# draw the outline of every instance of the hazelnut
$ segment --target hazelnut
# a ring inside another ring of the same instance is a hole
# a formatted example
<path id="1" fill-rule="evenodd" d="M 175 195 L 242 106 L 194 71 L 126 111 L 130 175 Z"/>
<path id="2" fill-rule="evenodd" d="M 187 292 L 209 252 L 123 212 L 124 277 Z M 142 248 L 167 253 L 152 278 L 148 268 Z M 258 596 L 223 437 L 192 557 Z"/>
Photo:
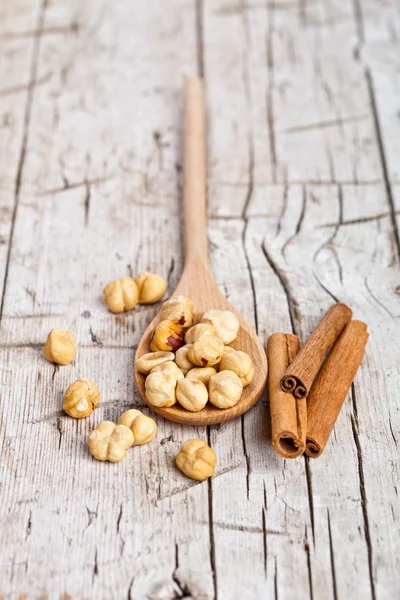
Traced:
<path id="1" fill-rule="evenodd" d="M 224 345 L 223 341 L 218 337 L 211 335 L 203 335 L 193 344 L 188 353 L 188 357 L 191 362 L 198 366 L 205 367 L 212 366 L 220 362 L 222 355 L 223 355 Z"/>
<path id="2" fill-rule="evenodd" d="M 231 343 L 237 336 L 239 329 L 239 320 L 233 312 L 221 310 L 210 310 L 203 314 L 201 321 L 203 323 L 207 323 L 211 325 L 216 329 L 218 337 L 222 339 L 225 344 Z"/>
<path id="3" fill-rule="evenodd" d="M 216 455 L 213 450 L 209 447 L 207 443 L 199 439 L 192 439 L 183 444 L 176 458 L 176 465 L 182 472 L 190 478 L 201 481 L 213 475 L 216 462 Z"/>
<path id="4" fill-rule="evenodd" d="M 212 325 L 204 323 L 199 323 L 188 330 L 185 335 L 185 344 L 192 344 L 203 335 L 212 335 L 217 336 L 217 331 Z"/>
<path id="5" fill-rule="evenodd" d="M 152 369 L 151 373 L 158 372 L 170 373 L 176 379 L 183 379 L 184 375 L 180 368 L 178 367 L 176 363 L 172 361 L 168 361 L 168 362 L 161 363 L 163 364 L 157 366 Z"/>
<path id="6" fill-rule="evenodd" d="M 189 361 L 188 357 L 188 353 L 193 344 L 188 344 L 178 349 L 175 355 L 175 361 L 178 366 L 185 375 L 188 371 L 194 367 L 194 364 Z"/>
<path id="7" fill-rule="evenodd" d="M 134 438 L 133 445 L 143 445 L 152 441 L 155 437 L 157 433 L 157 424 L 153 419 L 145 415 L 140 410 L 132 409 L 123 413 L 118 420 L 118 424 L 126 426 L 132 431 Z"/>
<path id="8" fill-rule="evenodd" d="M 207 403 L 208 399 L 208 392 L 206 386 L 198 379 L 192 378 L 186 379 L 178 380 L 176 392 L 176 397 L 179 403 L 186 409 L 192 412 L 197 412 L 203 409 Z"/>
<path id="9" fill-rule="evenodd" d="M 77 341 L 73 334 L 67 330 L 61 329 L 52 329 L 48 335 L 46 342 L 43 349 L 46 359 L 51 362 L 61 365 L 66 365 L 73 361 L 76 355 Z"/>
<path id="10" fill-rule="evenodd" d="M 103 301 L 110 311 L 114 313 L 121 313 L 133 309 L 137 305 L 139 296 L 139 290 L 134 280 L 130 276 L 108 283 L 103 291 Z"/>
<path id="11" fill-rule="evenodd" d="M 159 301 L 165 294 L 167 287 L 166 281 L 161 276 L 147 272 L 142 272 L 137 276 L 135 281 L 139 291 L 139 304 L 151 304 Z"/>
<path id="12" fill-rule="evenodd" d="M 203 368 L 197 367 L 190 370 L 186 375 L 186 379 L 194 379 L 192 378 L 198 379 L 208 387 L 209 381 L 211 377 L 217 373 L 216 369 L 213 367 L 207 367 Z"/>
<path id="13" fill-rule="evenodd" d="M 125 456 L 127 450 L 134 444 L 134 436 L 131 429 L 121 424 L 115 425 L 113 422 L 105 421 L 98 424 L 96 428 L 89 434 L 88 441 L 89 450 L 96 459 L 101 461 L 120 462 Z"/>
<path id="14" fill-rule="evenodd" d="M 80 378 L 69 386 L 65 392 L 63 402 L 63 410 L 70 416 L 76 418 L 82 418 L 86 417 L 92 413 L 94 409 L 98 406 L 100 398 L 100 393 L 98 388 L 90 379 L 84 378 Z"/>
<path id="15" fill-rule="evenodd" d="M 135 364 L 136 369 L 139 373 L 146 374 L 150 373 L 153 368 L 166 362 L 174 360 L 174 355 L 172 352 L 156 351 L 158 352 L 153 352 L 142 355 L 140 358 L 136 359 Z"/>
<path id="16" fill-rule="evenodd" d="M 242 382 L 236 373 L 228 370 L 224 370 L 211 377 L 209 384 L 209 399 L 212 404 L 217 407 L 223 409 L 229 408 L 235 405 L 240 399 L 243 388 Z"/>
<path id="17" fill-rule="evenodd" d="M 177 380 L 174 376 L 169 373 L 156 372 L 149 374 L 145 381 L 145 389 L 146 397 L 150 404 L 159 407 L 169 407 L 176 403 L 175 391 Z"/>
<path id="18" fill-rule="evenodd" d="M 185 327 L 190 327 L 193 322 L 194 305 L 190 298 L 182 296 L 178 296 L 168 299 L 163 305 L 160 314 L 160 320 L 171 320 Z"/>
<path id="19" fill-rule="evenodd" d="M 150 349 L 153 351 L 172 351 L 174 352 L 180 348 L 183 344 L 183 339 L 184 335 L 182 326 L 172 321 L 165 320 L 160 322 L 156 327 L 153 332 L 150 345 Z"/>
<path id="20" fill-rule="evenodd" d="M 219 367 L 220 372 L 227 370 L 234 372 L 238 375 L 244 387 L 248 385 L 252 380 L 254 376 L 254 365 L 249 355 L 242 351 L 234 351 L 228 355 L 224 355 L 221 360 Z"/>

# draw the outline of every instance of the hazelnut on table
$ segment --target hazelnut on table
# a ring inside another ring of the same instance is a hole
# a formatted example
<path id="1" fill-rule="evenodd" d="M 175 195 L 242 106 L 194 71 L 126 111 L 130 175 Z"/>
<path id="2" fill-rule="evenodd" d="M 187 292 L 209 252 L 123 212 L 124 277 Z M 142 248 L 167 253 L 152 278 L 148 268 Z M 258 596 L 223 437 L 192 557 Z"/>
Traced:
<path id="1" fill-rule="evenodd" d="M 249 355 L 242 351 L 238 350 L 223 356 L 219 366 L 219 371 L 229 370 L 237 374 L 241 380 L 243 387 L 247 386 L 252 380 L 255 372 L 253 363 Z"/>
<path id="2" fill-rule="evenodd" d="M 217 336 L 217 332 L 215 328 L 211 325 L 207 323 L 200 323 L 195 325 L 188 330 L 185 335 L 185 344 L 192 344 L 199 339 L 202 335 L 212 335 Z"/>
<path id="3" fill-rule="evenodd" d="M 196 439 L 192 439 L 183 444 L 176 458 L 176 465 L 182 472 L 190 478 L 201 481 L 213 475 L 217 459 L 213 450 L 209 447 L 207 443 L 202 440 Z"/>
<path id="4" fill-rule="evenodd" d="M 205 367 L 203 368 L 199 367 L 195 367 L 188 371 L 186 375 L 186 379 L 198 379 L 208 387 L 209 381 L 211 377 L 217 373 L 216 369 L 213 367 Z"/>
<path id="5" fill-rule="evenodd" d="M 183 296 L 178 296 L 168 299 L 163 305 L 160 314 L 160 321 L 165 320 L 171 320 L 181 325 L 186 328 L 191 326 L 193 322 L 194 305 L 190 298 Z"/>
<path id="6" fill-rule="evenodd" d="M 173 352 L 157 351 L 155 352 L 147 353 L 143 355 L 135 361 L 135 366 L 137 371 L 143 374 L 149 374 L 153 368 L 166 362 L 174 360 L 174 356 Z"/>
<path id="7" fill-rule="evenodd" d="M 206 323 L 211 325 L 216 329 L 218 337 L 222 339 L 225 344 L 231 343 L 237 336 L 240 324 L 238 319 L 233 312 L 224 310 L 210 310 L 203 314 L 201 321 L 201 323 Z"/>
<path id="8" fill-rule="evenodd" d="M 203 367 L 212 366 L 220 362 L 224 349 L 224 342 L 219 338 L 212 335 L 203 335 L 194 342 L 188 353 L 188 359 L 197 366 Z"/>
<path id="9" fill-rule="evenodd" d="M 139 291 L 139 304 L 151 304 L 159 301 L 165 294 L 167 287 L 166 281 L 161 276 L 147 272 L 142 272 L 137 276 L 135 281 Z"/>
<path id="10" fill-rule="evenodd" d="M 175 355 L 175 361 L 178 366 L 185 375 L 190 370 L 195 366 L 188 358 L 188 353 L 193 344 L 187 344 L 178 349 Z"/>
<path id="11" fill-rule="evenodd" d="M 139 296 L 139 290 L 134 280 L 130 276 L 108 283 L 103 291 L 103 301 L 112 313 L 121 313 L 135 308 L 138 302 Z"/>
<path id="12" fill-rule="evenodd" d="M 162 372 L 171 374 L 176 379 L 183 379 L 184 375 L 182 371 L 177 365 L 174 361 L 163 362 L 162 364 L 155 367 L 151 370 L 151 373 L 158 372 Z"/>
<path id="13" fill-rule="evenodd" d="M 90 379 L 84 378 L 79 378 L 68 387 L 64 395 L 63 404 L 63 410 L 70 416 L 76 418 L 84 418 L 90 415 L 97 406 L 98 406 L 100 398 L 100 393 L 98 388 Z"/>
<path id="14" fill-rule="evenodd" d="M 66 365 L 73 361 L 76 355 L 77 341 L 74 335 L 67 330 L 61 329 L 52 329 L 48 335 L 48 337 L 43 349 L 44 355 L 48 361 L 61 365 Z"/>
<path id="15" fill-rule="evenodd" d="M 150 350 L 154 351 L 171 351 L 176 352 L 183 344 L 184 333 L 181 325 L 169 320 L 159 322 L 153 332 L 150 344 Z"/>
<path id="16" fill-rule="evenodd" d="M 208 399 L 208 392 L 205 384 L 198 379 L 192 378 L 178 380 L 176 391 L 176 397 L 180 405 L 192 412 L 197 412 L 203 409 L 207 403 Z"/>
<path id="17" fill-rule="evenodd" d="M 126 455 L 126 451 L 134 444 L 134 436 L 130 428 L 120 424 L 116 426 L 113 422 L 105 421 L 97 425 L 97 427 L 89 434 L 88 441 L 89 450 L 96 459 L 101 461 L 120 462 Z"/>
<path id="18" fill-rule="evenodd" d="M 123 425 L 127 427 L 132 431 L 134 439 L 133 445 L 143 445 L 152 441 L 155 437 L 157 433 L 157 425 L 155 421 L 140 411 L 135 409 L 131 409 L 124 412 L 120 417 L 118 421 L 118 425 Z"/>
<path id="19" fill-rule="evenodd" d="M 161 372 L 155 372 L 148 375 L 145 381 L 145 392 L 148 402 L 153 405 L 159 407 L 169 407 L 176 403 L 175 389 L 177 384 L 177 380 L 172 374 Z"/>
<path id="20" fill-rule="evenodd" d="M 230 408 L 236 404 L 240 399 L 243 388 L 242 382 L 236 373 L 228 370 L 224 370 L 211 377 L 209 384 L 209 401 L 218 408 L 225 409 Z"/>

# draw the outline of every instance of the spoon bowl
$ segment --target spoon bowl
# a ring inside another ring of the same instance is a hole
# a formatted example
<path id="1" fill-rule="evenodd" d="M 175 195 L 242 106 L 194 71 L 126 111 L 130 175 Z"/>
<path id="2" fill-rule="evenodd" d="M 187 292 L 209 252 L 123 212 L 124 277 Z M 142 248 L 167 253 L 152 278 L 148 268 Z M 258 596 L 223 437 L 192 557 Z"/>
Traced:
<path id="1" fill-rule="evenodd" d="M 228 421 L 241 415 L 255 405 L 262 393 L 266 383 L 267 363 L 265 352 L 261 343 L 254 330 L 230 304 L 220 291 L 206 265 L 198 263 L 195 276 L 191 269 L 185 270 L 177 288 L 172 296 L 183 295 L 191 298 L 195 306 L 195 323 L 199 322 L 203 313 L 211 309 L 230 310 L 239 318 L 240 326 L 237 338 L 229 345 L 234 348 L 246 352 L 252 359 L 255 369 L 255 374 L 251 383 L 243 389 L 242 395 L 238 403 L 229 409 L 218 409 L 208 402 L 204 409 L 198 412 L 191 412 L 180 406 L 178 402 L 169 408 L 157 407 L 150 404 L 147 400 L 145 393 L 145 376 L 135 369 L 135 375 L 138 389 L 142 397 L 152 410 L 171 421 L 191 425 L 209 425 Z M 150 339 L 153 331 L 159 320 L 158 314 L 148 326 L 137 348 L 136 359 L 150 351 Z"/>
<path id="2" fill-rule="evenodd" d="M 267 374 L 267 361 L 264 349 L 254 330 L 230 304 L 220 291 L 208 268 L 207 247 L 205 155 L 205 125 L 204 94 L 201 80 L 195 76 L 187 79 L 185 87 L 184 116 L 184 175 L 183 198 L 185 264 L 181 280 L 172 296 L 181 295 L 191 298 L 195 307 L 195 322 L 199 321 L 203 313 L 210 309 L 230 310 L 239 318 L 240 326 L 237 338 L 230 345 L 234 348 L 246 352 L 252 359 L 255 369 L 255 374 L 251 383 L 245 387 L 238 403 L 229 409 L 219 409 L 208 403 L 200 412 L 191 412 L 176 404 L 168 408 L 155 407 L 148 402 L 145 393 L 145 376 L 135 371 L 137 386 L 142 397 L 152 410 L 171 421 L 193 425 L 207 425 L 228 421 L 244 413 L 254 405 L 261 395 L 265 386 Z M 157 315 L 146 329 L 137 349 L 136 359 L 150 351 L 150 337 L 159 320 Z"/>

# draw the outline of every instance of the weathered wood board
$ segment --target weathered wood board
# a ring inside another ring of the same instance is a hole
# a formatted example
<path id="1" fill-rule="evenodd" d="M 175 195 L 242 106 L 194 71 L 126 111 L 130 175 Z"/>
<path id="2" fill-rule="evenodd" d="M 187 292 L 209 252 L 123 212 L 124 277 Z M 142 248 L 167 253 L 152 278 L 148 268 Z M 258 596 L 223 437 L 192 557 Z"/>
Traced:
<path id="1" fill-rule="evenodd" d="M 301 1 L 199 0 L 141 1 L 7 0 L 0 8 L 0 285 L 2 292 L 0 342 L 0 598 L 153 599 L 191 598 L 198 600 L 318 599 L 391 600 L 400 596 L 400 504 L 398 499 L 400 414 L 400 244 L 400 118 L 400 8 L 396 0 Z M 356 317 L 367 321 L 371 334 L 366 355 L 324 454 L 317 460 L 281 460 L 271 449 L 267 395 L 241 419 L 205 430 L 179 426 L 158 418 L 159 435 L 151 445 L 131 450 L 122 464 L 97 464 L 86 451 L 87 433 L 102 419 L 116 420 L 127 407 L 143 407 L 134 386 L 133 357 L 142 332 L 159 307 L 149 306 L 115 317 L 101 303 L 101 289 L 109 280 L 146 269 L 165 275 L 173 291 L 183 267 L 181 216 L 181 88 L 184 75 L 204 74 L 208 109 L 208 202 L 210 263 L 222 291 L 265 340 L 274 331 L 294 331 L 303 340 L 335 299 L 349 303 Z M 208 439 L 219 458 L 215 478 L 202 484 L 187 479 L 173 466 L 180 444 L 193 436 Z M 78 376 L 92 377 L 102 392 L 101 404 L 90 417 L 78 423 L 61 412 L 63 390 Z M 66 327 L 78 335 L 79 353 L 74 365 L 56 368 L 44 360 L 42 346 L 51 327 Z"/>

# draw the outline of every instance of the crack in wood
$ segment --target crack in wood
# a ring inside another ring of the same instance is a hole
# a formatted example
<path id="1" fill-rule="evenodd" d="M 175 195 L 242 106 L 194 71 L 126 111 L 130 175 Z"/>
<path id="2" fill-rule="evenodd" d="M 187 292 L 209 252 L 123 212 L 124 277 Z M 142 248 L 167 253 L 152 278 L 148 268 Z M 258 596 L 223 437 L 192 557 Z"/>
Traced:
<path id="1" fill-rule="evenodd" d="M 367 498 L 365 484 L 362 449 L 359 438 L 358 421 L 358 410 L 354 383 L 352 383 L 351 390 L 351 395 L 353 410 L 351 417 L 352 432 L 356 450 L 358 464 L 359 482 L 359 487 L 364 525 L 364 531 L 366 544 L 367 548 L 369 572 L 372 600 L 376 600 L 376 593 L 373 572 L 373 552 L 368 513 L 367 504 Z"/>
<path id="2" fill-rule="evenodd" d="M 208 489 L 208 506 L 209 528 L 209 554 L 210 566 L 212 574 L 213 581 L 214 595 L 214 600 L 218 600 L 218 592 L 217 569 L 216 558 L 215 535 L 214 527 L 213 508 L 213 485 L 212 478 L 207 479 Z M 207 438 L 207 443 L 211 448 L 211 433 L 210 426 L 206 426 Z"/>
<path id="3" fill-rule="evenodd" d="M 276 184 L 277 178 L 277 155 L 275 134 L 274 111 L 273 91 L 274 89 L 274 56 L 273 45 L 274 23 L 274 18 L 275 2 L 268 4 L 268 23 L 266 45 L 266 58 L 268 74 L 266 101 L 266 111 L 269 142 L 269 148 L 272 166 L 272 181 Z"/>
<path id="4" fill-rule="evenodd" d="M 334 553 L 332 537 L 331 524 L 330 517 L 329 508 L 327 508 L 327 516 L 328 530 L 329 542 L 330 556 L 331 568 L 332 578 L 333 592 L 333 596 L 334 600 L 338 600 L 337 587 L 336 575 L 335 570 Z"/>
<path id="5" fill-rule="evenodd" d="M 300 132 L 316 130 L 338 126 L 344 124 L 358 122 L 363 121 L 369 118 L 369 115 L 360 115 L 362 116 L 357 116 L 345 118 L 341 118 L 318 122 L 295 126 L 281 130 L 282 133 L 296 133 Z"/>
<path id="6" fill-rule="evenodd" d="M 302 205 L 298 220 L 296 226 L 294 234 L 288 238 L 282 247 L 281 252 L 286 262 L 286 251 L 288 247 L 296 238 L 300 234 L 304 220 L 307 204 L 307 196 L 306 187 L 302 185 Z"/>
<path id="7" fill-rule="evenodd" d="M 204 53 L 204 33 L 203 12 L 204 8 L 203 4 L 203 0 L 195 0 L 195 4 L 196 38 L 197 69 L 199 77 L 205 78 Z"/>
<path id="8" fill-rule="evenodd" d="M 305 530 L 305 532 L 304 549 L 306 553 L 307 563 L 308 578 L 309 584 L 309 588 L 310 600 L 314 599 L 313 585 L 312 572 L 311 562 L 310 549 L 310 545 L 308 540 L 307 527 L 306 525 Z M 315 538 L 314 540 L 314 547 L 315 545 Z M 314 532 L 313 534 L 313 539 L 314 537 Z"/>
<path id="9" fill-rule="evenodd" d="M 305 468 L 307 488 L 309 508 L 311 526 L 313 542 L 315 547 L 315 526 L 314 507 L 312 487 L 312 474 L 310 466 L 309 459 L 305 454 L 304 456 L 305 464 Z"/>
<path id="10" fill-rule="evenodd" d="M 51 188 L 43 191 L 39 193 L 39 196 L 44 196 L 53 195 L 82 187 L 86 188 L 86 190 L 91 186 L 111 179 L 114 175 L 109 175 L 107 176 L 98 177 L 90 178 L 85 178 L 84 180 L 75 182 L 68 182 L 68 180 L 64 179 L 64 184 L 60 187 Z"/>

